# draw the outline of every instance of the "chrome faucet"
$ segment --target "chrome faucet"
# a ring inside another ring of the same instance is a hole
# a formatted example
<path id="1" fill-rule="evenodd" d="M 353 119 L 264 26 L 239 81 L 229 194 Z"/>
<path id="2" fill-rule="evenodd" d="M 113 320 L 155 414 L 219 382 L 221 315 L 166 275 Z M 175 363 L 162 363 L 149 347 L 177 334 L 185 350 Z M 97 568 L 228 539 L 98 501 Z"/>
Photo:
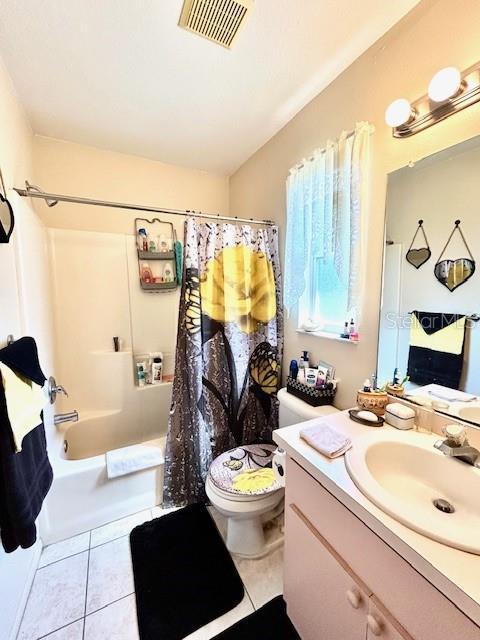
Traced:
<path id="1" fill-rule="evenodd" d="M 445 440 L 439 440 L 433 445 L 446 456 L 458 459 L 477 468 L 480 468 L 480 451 L 469 444 L 464 427 L 460 425 L 448 425 L 442 429 L 443 433 L 447 436 Z"/>
<path id="2" fill-rule="evenodd" d="M 55 414 L 54 417 L 54 423 L 55 425 L 62 424 L 68 422 L 76 422 L 80 419 L 79 418 L 78 412 L 75 410 L 73 411 L 61 414 Z"/>

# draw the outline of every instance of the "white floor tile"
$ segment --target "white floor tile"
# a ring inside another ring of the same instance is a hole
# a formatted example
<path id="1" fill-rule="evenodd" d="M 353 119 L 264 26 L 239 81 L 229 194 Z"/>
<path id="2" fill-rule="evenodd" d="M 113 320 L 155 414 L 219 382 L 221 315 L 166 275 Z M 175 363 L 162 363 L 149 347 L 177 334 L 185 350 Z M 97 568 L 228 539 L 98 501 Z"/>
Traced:
<path id="1" fill-rule="evenodd" d="M 184 640 L 208 640 L 216 635 L 220 633 L 240 620 L 254 612 L 254 609 L 250 600 L 246 593 L 244 598 L 240 604 L 229 612 L 205 626 L 187 636 Z"/>
<path id="2" fill-rule="evenodd" d="M 272 599 L 283 592 L 283 548 L 280 548 L 263 558 L 255 560 L 249 560 L 234 557 L 234 561 L 255 608 L 259 608 Z"/>
<path id="3" fill-rule="evenodd" d="M 138 633 L 136 611 L 135 596 L 131 595 L 116 602 L 86 617 L 85 624 L 85 640 L 138 640 L 139 637 Z"/>
<path id="4" fill-rule="evenodd" d="M 91 531 L 91 547 L 94 547 L 116 539 L 129 534 L 134 527 L 141 524 L 146 521 L 151 520 L 151 510 L 146 510 L 107 524 Z"/>
<path id="5" fill-rule="evenodd" d="M 87 598 L 87 615 L 109 604 L 134 592 L 133 572 L 131 563 L 130 542 L 128 535 L 90 550 Z"/>
<path id="6" fill-rule="evenodd" d="M 179 509 L 179 507 L 164 508 L 160 506 L 159 506 L 152 508 L 152 518 L 154 519 L 175 511 Z"/>
<path id="7" fill-rule="evenodd" d="M 84 623 L 83 619 L 82 619 L 63 628 L 47 636 L 45 636 L 43 640 L 83 640 L 83 631 Z"/>
<path id="8" fill-rule="evenodd" d="M 88 532 L 67 539 L 57 543 L 52 544 L 44 548 L 42 552 L 39 564 L 39 568 L 43 567 L 49 564 L 87 550 L 89 548 L 90 540 L 90 533 Z"/>
<path id="9" fill-rule="evenodd" d="M 53 632 L 70 623 L 82 618 L 84 614 L 88 556 L 88 552 L 82 553 L 56 562 L 38 570 L 34 580 L 17 640 L 33 640 Z"/>

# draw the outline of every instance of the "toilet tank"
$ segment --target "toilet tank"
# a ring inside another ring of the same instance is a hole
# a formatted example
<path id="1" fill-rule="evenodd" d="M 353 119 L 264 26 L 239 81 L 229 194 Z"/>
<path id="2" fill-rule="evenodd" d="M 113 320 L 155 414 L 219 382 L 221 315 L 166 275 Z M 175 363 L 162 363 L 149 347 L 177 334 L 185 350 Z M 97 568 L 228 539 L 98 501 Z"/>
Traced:
<path id="1" fill-rule="evenodd" d="M 333 405 L 326 405 L 314 407 L 297 397 L 287 392 L 287 388 L 283 388 L 278 391 L 279 409 L 279 426 L 283 427 L 295 424 L 333 413 L 339 412 Z"/>

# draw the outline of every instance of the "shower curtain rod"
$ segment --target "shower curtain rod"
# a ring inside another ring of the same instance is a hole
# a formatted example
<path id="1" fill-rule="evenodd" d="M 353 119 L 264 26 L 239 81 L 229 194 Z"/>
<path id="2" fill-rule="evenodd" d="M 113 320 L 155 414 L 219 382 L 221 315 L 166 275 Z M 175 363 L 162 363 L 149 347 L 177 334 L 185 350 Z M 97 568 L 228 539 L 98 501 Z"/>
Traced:
<path id="1" fill-rule="evenodd" d="M 49 207 L 53 207 L 59 202 L 82 204 L 105 207 L 124 209 L 154 213 L 162 213 L 176 215 L 189 216 L 207 219 L 227 220 L 236 223 L 243 222 L 253 224 L 258 224 L 272 226 L 275 222 L 268 220 L 256 220 L 252 218 L 242 218 L 235 216 L 227 216 L 219 214 L 209 214 L 195 211 L 153 207 L 134 204 L 100 200 L 88 198 L 57 194 L 47 193 L 26 181 L 26 188 L 13 188 L 16 193 L 22 197 L 31 197 L 40 199 L 44 199 Z"/>

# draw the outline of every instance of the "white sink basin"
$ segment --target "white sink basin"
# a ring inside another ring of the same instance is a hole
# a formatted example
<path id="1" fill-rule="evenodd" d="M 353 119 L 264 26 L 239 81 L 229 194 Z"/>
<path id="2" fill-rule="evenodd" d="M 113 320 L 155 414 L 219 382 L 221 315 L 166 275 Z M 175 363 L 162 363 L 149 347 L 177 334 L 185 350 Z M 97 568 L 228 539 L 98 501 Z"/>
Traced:
<path id="1" fill-rule="evenodd" d="M 390 516 L 414 530 L 432 539 L 458 549 L 480 555 L 480 470 L 460 461 L 449 458 L 432 446 L 439 437 L 411 432 L 386 432 L 382 433 L 376 432 L 354 440 L 352 448 L 346 454 L 346 466 L 352 479 L 363 494 Z M 437 499 L 447 500 L 456 510 L 452 513 L 443 513 L 432 502 Z"/>

